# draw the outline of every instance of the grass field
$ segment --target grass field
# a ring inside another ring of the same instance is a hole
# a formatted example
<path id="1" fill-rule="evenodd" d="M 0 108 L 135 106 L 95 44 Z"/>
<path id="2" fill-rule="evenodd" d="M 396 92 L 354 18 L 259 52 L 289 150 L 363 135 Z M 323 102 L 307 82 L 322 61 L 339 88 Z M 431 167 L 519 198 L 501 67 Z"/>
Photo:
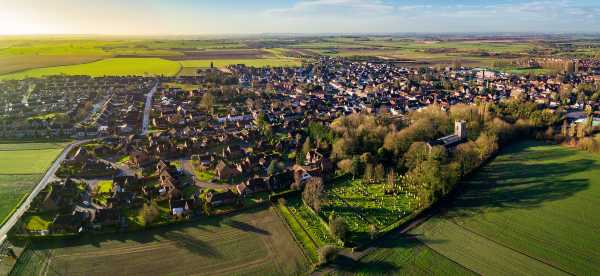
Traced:
<path id="1" fill-rule="evenodd" d="M 466 189 L 447 212 L 431 219 L 411 232 L 421 242 L 432 250 L 462 266 L 482 275 L 559 275 L 564 274 L 593 275 L 599 273 L 600 249 L 600 214 L 596 210 L 600 200 L 600 156 L 552 145 L 535 142 L 521 142 L 508 147 L 501 155 L 474 175 L 466 184 Z M 407 254 L 405 245 L 393 248 L 395 254 Z M 393 258 L 384 258 L 381 260 L 402 266 Z M 365 259 L 367 260 L 381 254 L 380 249 Z"/>
<path id="2" fill-rule="evenodd" d="M 21 143 L 21 144 L 10 142 L 12 143 L 0 143 L 0 225 L 7 217 L 21 200 L 29 193 L 47 169 L 64 148 L 65 143 L 55 142 L 41 143 Z"/>
<path id="3" fill-rule="evenodd" d="M 384 275 L 388 274 L 405 275 L 477 275 L 477 274 L 465 268 L 433 250 L 420 241 L 415 238 L 393 235 L 376 245 L 380 248 L 363 258 L 357 263 L 352 264 L 338 271 L 341 275 L 349 274 L 354 275 Z"/>
<path id="4" fill-rule="evenodd" d="M 42 175 L 40 174 L 32 174 L 28 175 L 0 175 L 0 225 L 3 224 L 5 219 L 12 213 L 12 211 L 22 199 L 26 195 L 31 191 Z"/>
<path id="5" fill-rule="evenodd" d="M 203 68 L 209 68 L 212 61 L 214 67 L 221 68 L 229 66 L 229 65 L 244 64 L 251 67 L 283 67 L 300 66 L 302 61 L 298 59 L 286 58 L 259 58 L 257 59 L 218 59 L 212 60 L 208 59 L 204 60 L 188 60 L 180 61 L 182 67 Z"/>
<path id="6" fill-rule="evenodd" d="M 62 147 L 55 147 L 57 148 L 41 149 L 33 149 L 0 151 L 0 175 L 27 174 L 36 174 L 43 173 L 54 160 L 62 150 Z"/>
<path id="7" fill-rule="evenodd" d="M 163 227 L 143 232 L 105 236 L 86 237 L 70 240 L 36 242 L 33 249 L 26 256 L 35 256 L 20 261 L 11 275 L 33 275 L 41 272 L 50 275 L 192 275 L 294 275 L 306 273 L 309 265 L 283 223 L 272 210 L 266 207 L 234 216 L 205 218 L 201 222 Z M 40 260 L 39 256 L 46 256 Z"/>
<path id="8" fill-rule="evenodd" d="M 176 74 L 181 68 L 178 62 L 155 58 L 110 58 L 96 62 L 73 65 L 53 67 L 33 69 L 11 74 L 4 75 L 0 76 L 0 79 L 22 79 L 28 77 L 39 77 L 64 74 L 69 75 L 111 76 L 140 75 L 140 76 L 155 75 L 162 75 L 171 76 Z"/>
<path id="9" fill-rule="evenodd" d="M 206 39 L 202 40 L 154 40 L 129 38 L 113 39 L 102 37 L 60 36 L 45 37 L 31 36 L 23 36 L 21 37 L 0 37 L 0 74 L 4 74 L 32 69 L 87 63 L 113 57 L 173 57 L 184 56 L 186 51 L 197 50 L 243 48 L 247 46 L 242 42 L 237 41 L 215 40 Z"/>

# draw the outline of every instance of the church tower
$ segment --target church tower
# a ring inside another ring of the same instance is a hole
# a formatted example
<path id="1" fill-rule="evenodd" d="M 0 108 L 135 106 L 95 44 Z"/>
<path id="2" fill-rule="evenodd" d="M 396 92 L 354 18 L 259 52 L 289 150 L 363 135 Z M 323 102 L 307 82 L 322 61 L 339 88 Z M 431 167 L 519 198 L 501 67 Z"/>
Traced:
<path id="1" fill-rule="evenodd" d="M 457 121 L 459 120 L 455 121 L 455 125 L 454 134 L 456 135 L 462 140 L 466 139 L 467 137 L 466 122 L 464 121 Z"/>

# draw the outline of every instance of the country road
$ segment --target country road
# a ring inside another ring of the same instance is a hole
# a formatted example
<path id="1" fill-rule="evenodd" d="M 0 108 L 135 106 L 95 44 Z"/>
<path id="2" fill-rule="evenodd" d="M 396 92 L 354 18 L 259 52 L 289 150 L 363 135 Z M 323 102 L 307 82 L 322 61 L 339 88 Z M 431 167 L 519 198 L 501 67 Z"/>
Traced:
<path id="1" fill-rule="evenodd" d="M 89 141 L 90 140 L 82 140 L 71 143 L 67 146 L 56 159 L 39 182 L 34 188 L 27 198 L 23 202 L 15 211 L 11 216 L 0 228 L 0 244 L 5 240 L 7 234 L 29 208 L 32 201 L 47 185 L 53 178 L 61 163 L 67 156 L 70 151 L 77 146 Z"/>
<path id="2" fill-rule="evenodd" d="M 151 113 L 152 105 L 152 100 L 155 93 L 158 87 L 159 83 L 158 80 L 155 85 L 149 92 L 146 96 L 145 104 L 144 109 L 142 126 L 141 135 L 146 135 L 148 131 L 149 127 L 150 111 Z"/>

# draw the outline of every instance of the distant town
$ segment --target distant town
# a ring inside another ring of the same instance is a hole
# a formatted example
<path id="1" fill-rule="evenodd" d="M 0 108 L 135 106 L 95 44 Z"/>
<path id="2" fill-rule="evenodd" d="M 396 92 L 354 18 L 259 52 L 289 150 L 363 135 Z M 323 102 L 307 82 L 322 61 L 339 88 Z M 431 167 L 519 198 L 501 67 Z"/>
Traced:
<path id="1" fill-rule="evenodd" d="M 271 203 L 279 205 L 283 214 L 304 209 L 299 224 L 304 227 L 315 244 L 332 244 L 338 247 L 358 247 L 411 219 L 449 193 L 457 181 L 495 154 L 499 147 L 525 128 L 521 123 L 527 121 L 527 132 L 536 138 L 562 142 L 572 137 L 582 139 L 592 134 L 600 124 L 600 90 L 595 85 L 600 79 L 600 62 L 593 60 L 567 59 L 522 59 L 530 67 L 550 64 L 561 72 L 554 74 L 512 74 L 490 69 L 466 67 L 461 64 L 413 67 L 383 59 L 356 60 L 338 57 L 321 57 L 305 61 L 298 67 L 249 67 L 242 64 L 218 68 L 198 69 L 196 76 L 109 77 L 59 76 L 0 81 L 0 139 L 73 140 L 72 147 L 55 161 L 59 165 L 51 176 L 40 181 L 24 218 L 12 231 L 19 237 L 45 237 L 141 231 L 159 226 L 242 212 Z M 378 204 L 372 210 L 348 211 L 339 206 L 354 206 L 347 193 L 360 194 Z M 440 185 L 423 178 L 432 167 L 438 166 Z M 298 223 L 287 215 L 288 224 Z M 418 126 L 426 118 L 428 127 Z M 31 221 L 43 221 L 43 228 Z M 294 206 L 299 197 L 303 204 Z M 323 254 L 312 249 L 312 254 Z"/>

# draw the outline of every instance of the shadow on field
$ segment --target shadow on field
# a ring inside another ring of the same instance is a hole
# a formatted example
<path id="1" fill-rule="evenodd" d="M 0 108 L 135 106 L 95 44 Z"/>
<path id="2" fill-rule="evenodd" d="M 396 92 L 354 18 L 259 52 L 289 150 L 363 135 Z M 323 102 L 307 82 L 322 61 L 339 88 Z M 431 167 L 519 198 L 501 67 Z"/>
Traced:
<path id="1" fill-rule="evenodd" d="M 217 258 L 222 256 L 215 248 L 211 246 L 207 243 L 190 235 L 180 232 L 172 231 L 165 234 L 161 236 L 167 240 L 175 242 L 176 247 L 185 249 L 190 253 L 207 257 Z"/>
<path id="2" fill-rule="evenodd" d="M 221 216 L 205 217 L 195 221 L 141 230 L 134 232 L 130 232 L 98 234 L 85 234 L 81 236 L 43 240 L 38 240 L 33 243 L 36 250 L 48 250 L 52 249 L 85 246 L 92 246 L 98 249 L 102 249 L 105 244 L 110 242 L 115 243 L 135 242 L 141 245 L 153 242 L 172 242 L 176 247 L 184 249 L 190 253 L 214 258 L 223 257 L 222 254 L 207 242 L 199 238 L 208 235 L 217 235 L 226 228 L 232 228 L 244 232 L 249 232 L 261 235 L 270 235 L 270 232 L 241 220 L 247 220 L 249 215 L 253 220 L 262 215 L 257 213 L 267 210 L 268 206 L 245 210 L 244 212 Z M 193 229 L 201 231 L 190 232 Z M 192 233 L 200 234 L 198 236 Z"/>
<path id="3" fill-rule="evenodd" d="M 600 169 L 600 165 L 596 164 L 596 160 L 582 159 L 563 162 L 541 163 L 528 164 L 521 161 L 549 160 L 556 158 L 566 157 L 574 153 L 561 149 L 554 151 L 547 151 L 539 152 L 533 151 L 517 154 L 517 157 L 505 156 L 500 157 L 483 168 L 467 182 L 461 195 L 456 198 L 452 204 L 451 216 L 466 216 L 483 211 L 486 208 L 491 208 L 495 211 L 505 211 L 514 208 L 535 208 L 545 202 L 558 200 L 570 197 L 579 192 L 585 190 L 589 187 L 589 180 L 584 178 L 568 179 L 571 175 L 586 171 Z"/>
<path id="4" fill-rule="evenodd" d="M 347 256 L 339 255 L 334 264 L 335 269 L 342 274 L 348 274 L 363 273 L 379 275 L 384 275 L 397 273 L 400 268 L 399 266 L 391 262 L 378 260 L 380 261 L 355 261 Z"/>
<path id="5" fill-rule="evenodd" d="M 247 223 L 239 221 L 234 220 L 230 220 L 226 222 L 225 223 L 225 224 L 231 227 L 247 232 L 252 232 L 257 234 L 266 235 L 270 235 L 270 232 L 267 231 L 256 227 Z"/>

